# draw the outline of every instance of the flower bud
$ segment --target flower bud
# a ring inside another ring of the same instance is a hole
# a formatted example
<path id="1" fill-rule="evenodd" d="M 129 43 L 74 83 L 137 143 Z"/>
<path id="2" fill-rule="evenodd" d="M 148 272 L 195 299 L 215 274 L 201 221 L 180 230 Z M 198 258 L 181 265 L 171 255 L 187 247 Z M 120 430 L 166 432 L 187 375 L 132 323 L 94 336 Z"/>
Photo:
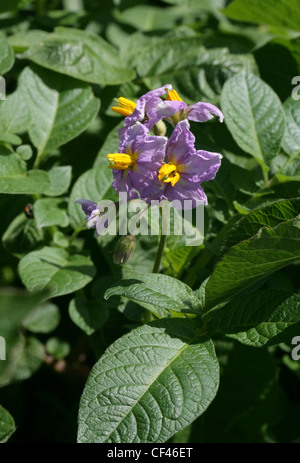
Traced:
<path id="1" fill-rule="evenodd" d="M 164 136 L 166 134 L 167 130 L 165 123 L 161 120 L 159 120 L 153 127 L 154 134 L 158 136 Z"/>
<path id="2" fill-rule="evenodd" d="M 114 257 L 114 262 L 117 264 L 125 264 L 131 256 L 135 248 L 136 244 L 135 240 L 135 236 L 128 234 L 128 235 L 121 237 L 118 242 L 116 246 Z"/>

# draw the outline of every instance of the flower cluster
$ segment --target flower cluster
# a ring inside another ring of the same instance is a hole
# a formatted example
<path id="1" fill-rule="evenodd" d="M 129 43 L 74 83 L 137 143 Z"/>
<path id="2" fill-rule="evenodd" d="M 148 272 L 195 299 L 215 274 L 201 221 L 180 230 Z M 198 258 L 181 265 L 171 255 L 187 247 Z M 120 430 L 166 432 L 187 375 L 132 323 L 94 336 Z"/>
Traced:
<path id="1" fill-rule="evenodd" d="M 223 122 L 223 114 L 217 107 L 209 103 L 199 102 L 189 106 L 181 99 L 176 91 L 169 84 L 160 88 L 150 91 L 138 99 L 136 103 L 123 97 L 116 99 L 117 105 L 111 109 L 125 116 L 124 125 L 119 131 L 120 144 L 117 153 L 111 153 L 107 155 L 114 176 L 113 186 L 118 193 L 126 192 L 129 199 L 141 198 L 148 203 L 152 200 L 159 200 L 166 199 L 170 201 L 179 200 L 184 209 L 188 201 L 189 207 L 195 207 L 199 200 L 207 204 L 207 199 L 201 184 L 214 178 L 220 166 L 222 156 L 218 153 L 195 149 L 195 138 L 190 129 L 189 121 L 204 122 L 216 116 Z M 165 136 L 159 134 L 159 125 L 162 121 L 166 121 L 172 125 L 173 131 L 169 139 Z M 150 134 L 153 128 L 154 135 Z M 161 98 L 166 95 L 165 99 Z"/>
<path id="2" fill-rule="evenodd" d="M 199 204 L 207 204 L 207 199 L 201 183 L 213 180 L 220 166 L 222 156 L 218 153 L 195 149 L 195 138 L 190 129 L 189 121 L 204 122 L 216 116 L 223 122 L 223 114 L 219 109 L 210 103 L 200 102 L 188 106 L 179 96 L 177 92 L 169 84 L 160 88 L 150 91 L 138 99 L 136 103 L 123 97 L 116 99 L 117 105 L 112 108 L 115 112 L 125 116 L 124 125 L 118 132 L 120 140 L 117 153 L 111 153 L 107 155 L 113 174 L 113 186 L 121 198 L 125 195 L 127 200 L 142 199 L 148 206 L 153 201 L 158 202 L 165 200 L 170 201 L 176 207 L 183 209 L 190 209 L 195 207 Z M 79 199 L 75 201 L 80 204 L 86 216 L 86 223 L 88 228 L 95 228 L 100 235 L 107 227 L 115 208 L 106 215 L 96 203 L 86 199 Z M 130 234 L 121 239 L 116 250 L 115 261 L 124 264 L 132 254 L 135 244 L 134 236 Z M 172 126 L 172 133 L 168 139 L 165 135 L 167 131 L 165 121 Z"/>

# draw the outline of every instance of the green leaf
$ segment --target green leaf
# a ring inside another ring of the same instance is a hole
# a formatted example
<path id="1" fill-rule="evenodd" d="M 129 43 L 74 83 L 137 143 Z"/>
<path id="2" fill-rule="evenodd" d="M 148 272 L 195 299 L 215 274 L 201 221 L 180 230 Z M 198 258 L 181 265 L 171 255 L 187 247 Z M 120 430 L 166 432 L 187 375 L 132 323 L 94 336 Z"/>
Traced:
<path id="1" fill-rule="evenodd" d="M 9 412 L 3 407 L 0 404 L 0 443 L 4 443 L 8 441 L 8 440 L 15 431 L 16 429 L 15 422 L 13 418 Z"/>
<path id="2" fill-rule="evenodd" d="M 34 215 L 36 223 L 39 228 L 47 227 L 55 225 L 58 225 L 62 227 L 67 227 L 69 224 L 69 220 L 67 212 L 61 207 L 66 201 L 62 198 L 43 198 L 37 200 L 34 205 Z"/>
<path id="3" fill-rule="evenodd" d="M 135 329 L 119 339 L 110 346 L 94 367 L 89 377 L 80 402 L 78 441 L 84 443 L 116 442 L 131 443 L 164 442 L 177 432 L 189 424 L 206 409 L 214 398 L 217 391 L 219 379 L 219 369 L 212 341 L 197 334 L 197 322 L 181 319 L 164 319 Z"/>
<path id="4" fill-rule="evenodd" d="M 15 134 L 7 133 L 0 133 L 0 140 L 3 144 L 4 143 L 12 145 L 19 145 L 22 143 L 22 139 L 16 135 Z"/>
<path id="5" fill-rule="evenodd" d="M 188 103 L 194 103 L 203 98 L 203 96 L 210 101 L 216 100 L 216 95 L 219 95 L 225 80 L 248 66 L 254 73 L 256 70 L 256 66 L 251 55 L 247 55 L 231 54 L 227 48 L 219 48 L 209 49 L 205 48 L 202 38 L 196 37 L 172 37 L 171 40 L 167 37 L 155 42 L 139 48 L 139 42 L 137 42 L 136 48 L 130 49 L 129 54 L 139 76 L 145 78 L 149 88 L 153 88 L 161 86 L 167 82 L 172 84 L 175 89 L 177 89 L 183 99 Z"/>
<path id="6" fill-rule="evenodd" d="M 37 244 L 43 241 L 44 237 L 43 231 L 38 228 L 35 220 L 28 219 L 23 212 L 22 214 L 17 215 L 7 228 L 2 237 L 2 242 L 5 248 L 11 253 L 19 258 L 31 251 Z"/>
<path id="7" fill-rule="evenodd" d="M 26 161 L 32 158 L 33 152 L 31 145 L 27 145 L 23 144 L 22 145 L 17 147 L 16 149 L 16 153 L 20 156 L 22 160 Z"/>
<path id="8" fill-rule="evenodd" d="M 80 255 L 75 255 L 69 256 L 65 250 L 46 246 L 39 250 L 30 253 L 22 258 L 19 263 L 19 272 L 22 282 L 30 292 L 37 292 L 45 289 L 48 293 L 48 297 L 53 297 L 71 293 L 84 287 L 92 280 L 95 275 L 95 268 L 90 258 Z"/>
<path id="9" fill-rule="evenodd" d="M 258 77 L 249 72 L 243 71 L 226 82 L 223 88 L 221 98 L 221 106 L 225 116 L 224 120 L 237 144 L 245 151 L 253 156 L 266 172 L 269 164 L 279 151 L 285 128 L 285 123 L 284 112 L 280 100 L 273 90 Z"/>
<path id="10" fill-rule="evenodd" d="M 13 50 L 11 46 L 7 41 L 2 33 L 0 35 L 0 76 L 1 76 L 11 69 L 14 63 L 14 55 Z M 1 6 L 0 9 L 1 11 Z"/>
<path id="11" fill-rule="evenodd" d="M 37 44 L 44 40 L 48 38 L 49 33 L 45 31 L 41 30 L 28 30 L 24 31 L 18 31 L 14 34 L 9 36 L 8 41 L 13 48 L 16 53 L 22 53 L 27 50 L 31 46 Z"/>
<path id="12" fill-rule="evenodd" d="M 171 8 L 164 8 L 164 10 L 160 7 L 153 6 L 149 5 L 137 5 L 131 8 L 128 8 L 122 11 L 115 10 L 114 15 L 117 21 L 128 25 L 142 31 L 161 30 L 171 30 L 181 19 L 188 20 L 193 18 L 193 13 L 185 7 Z"/>
<path id="13" fill-rule="evenodd" d="M 3 147 L 0 147 L 0 193 L 17 194 L 38 194 L 42 193 L 48 189 L 50 185 L 49 175 L 45 171 L 39 170 L 32 170 L 26 171 L 26 164 L 18 154 L 10 152 Z"/>
<path id="14" fill-rule="evenodd" d="M 183 245 L 171 250 L 165 250 L 163 257 L 163 264 L 167 274 L 174 277 L 179 278 L 184 269 L 188 266 L 193 257 L 199 252 L 199 246 L 187 246 Z"/>
<path id="15" fill-rule="evenodd" d="M 224 257 L 217 263 L 209 280 L 206 286 L 206 309 L 211 308 L 269 275 L 273 272 L 290 264 L 295 263 L 300 259 L 300 249 L 299 245 L 300 235 L 300 220 L 298 217 L 282 223 L 273 228 L 261 228 L 255 236 L 232 247 Z"/>
<path id="16" fill-rule="evenodd" d="M 48 333 L 54 330 L 58 325 L 60 321 L 60 312 L 58 307 L 54 304 L 50 302 L 46 302 L 43 304 L 39 305 L 32 311 L 23 319 L 22 324 L 26 329 L 34 333 Z"/>
<path id="17" fill-rule="evenodd" d="M 91 89 L 88 85 L 65 76 L 60 75 L 35 67 L 32 69 L 27 66 L 20 76 L 20 85 L 29 110 L 31 119 L 28 131 L 30 137 L 33 143 L 38 149 L 39 154 L 50 151 L 66 143 L 76 137 L 84 131 L 97 114 L 99 109 L 99 100 L 95 98 Z"/>
<path id="18" fill-rule="evenodd" d="M 107 307 L 104 302 L 97 301 L 93 300 L 91 301 L 83 297 L 77 297 L 72 299 L 69 306 L 69 314 L 72 321 L 88 335 L 93 334 L 96 330 L 100 328 L 104 325 L 108 318 L 108 312 Z"/>
<path id="19" fill-rule="evenodd" d="M 185 313 L 199 313 L 201 310 L 200 302 L 190 287 L 175 278 L 161 274 L 133 274 L 131 278 L 122 280 L 115 286 L 108 289 L 105 294 L 105 299 L 115 295 L 124 296 L 129 299 L 136 302 L 143 302 L 151 305 L 155 308 L 157 307 L 169 310 L 177 311 Z"/>
<path id="20" fill-rule="evenodd" d="M 246 6 L 244 0 L 233 0 L 223 12 L 227 17 L 237 20 L 245 22 L 258 23 L 281 27 L 297 31 L 299 31 L 299 23 L 300 19 L 299 4 L 297 0 L 274 0 L 271 2 L 263 0 L 248 0 Z"/>
<path id="21" fill-rule="evenodd" d="M 22 365 L 17 360 L 20 355 L 23 346 L 24 348 L 24 339 L 21 338 L 20 333 L 21 326 L 24 319 L 41 301 L 44 296 L 39 294 L 35 295 L 29 295 L 24 291 L 13 289 L 6 290 L 2 289 L 0 292 L 0 308 L 1 330 L 1 336 L 5 339 L 6 349 L 6 361 L 0 361 L 0 387 L 5 386 L 16 378 L 16 362 L 22 369 Z M 30 373 L 27 367 L 27 375 L 30 375 L 32 371 Z"/>
<path id="22" fill-rule="evenodd" d="M 22 8 L 30 3 L 31 3 L 35 0 L 2 0 L 1 2 L 0 9 L 0 13 L 5 12 L 11 11 L 15 11 L 21 8 Z"/>
<path id="23" fill-rule="evenodd" d="M 295 294 L 291 295 L 287 292 L 270 289 L 263 290 L 259 289 L 256 291 L 238 296 L 221 308 L 209 312 L 204 320 L 209 331 L 215 330 L 238 340 L 244 344 L 257 347 L 261 347 L 265 345 L 274 345 L 284 342 L 290 343 L 292 336 L 288 328 L 295 326 L 299 331 L 300 323 L 300 294 Z"/>
<path id="24" fill-rule="evenodd" d="M 108 133 L 102 146 L 99 152 L 98 153 L 94 163 L 94 167 L 98 167 L 99 165 L 104 166 L 105 164 L 108 165 L 107 162 L 106 155 L 110 153 L 114 153 L 117 148 L 118 148 L 120 141 L 118 133 L 118 129 L 122 127 L 124 124 L 123 116 L 119 124 L 115 127 Z"/>
<path id="25" fill-rule="evenodd" d="M 259 229 L 265 226 L 270 228 L 274 227 L 282 222 L 295 218 L 300 212 L 300 198 L 296 199 L 282 200 L 252 211 L 240 219 L 230 230 L 226 238 L 223 249 L 223 253 L 229 250 L 233 246 L 240 242 L 253 236 L 259 231 Z"/>
<path id="26" fill-rule="evenodd" d="M 100 165 L 83 173 L 74 184 L 69 201 L 69 209 L 70 223 L 74 229 L 84 227 L 86 222 L 86 216 L 82 210 L 80 204 L 75 203 L 75 200 L 80 199 L 87 199 L 96 202 L 96 203 L 103 199 L 110 199 L 109 197 L 112 191 L 112 183 L 113 179 L 111 169 L 110 169 L 106 166 Z"/>
<path id="27" fill-rule="evenodd" d="M 300 157 L 297 153 L 296 155 L 288 160 L 276 174 L 276 178 L 281 182 L 300 181 Z"/>
<path id="28" fill-rule="evenodd" d="M 11 382 L 16 382 L 23 381 L 31 377 L 41 366 L 44 359 L 45 352 L 43 344 L 37 339 L 33 337 L 26 337 L 22 335 L 19 339 L 17 343 L 12 350 L 11 355 L 10 362 L 7 369 L 7 373 Z"/>
<path id="29" fill-rule="evenodd" d="M 295 100 L 291 97 L 285 101 L 283 108 L 284 107 L 286 118 L 286 128 L 282 144 L 283 149 L 291 156 L 297 155 L 300 151 L 300 100 Z"/>
<path id="30" fill-rule="evenodd" d="M 255 349 L 235 343 L 222 341 L 219 345 L 216 341 L 216 351 L 221 364 L 223 358 L 227 355 L 228 359 L 222 369 L 220 385 L 217 396 L 205 414 L 194 423 L 190 442 L 199 442 L 212 443 L 252 443 L 261 440 L 258 436 L 266 426 L 271 427 L 275 419 L 280 422 L 280 417 L 276 413 L 276 406 L 280 400 L 281 410 L 285 414 L 286 404 L 277 394 L 279 369 L 277 365 L 277 359 L 266 349 Z M 203 427 L 206 431 L 203 437 Z"/>
<path id="31" fill-rule="evenodd" d="M 18 87 L 16 91 L 8 96 L 4 101 L 0 101 L 0 130 L 1 134 L 15 134 L 24 133 L 27 129 L 29 125 L 29 119 L 30 117 L 28 107 L 25 100 L 23 91 Z"/>
<path id="32" fill-rule="evenodd" d="M 49 354 L 54 356 L 58 360 L 63 358 L 69 355 L 70 351 L 70 344 L 56 337 L 53 337 L 47 340 L 45 347 L 46 349 Z"/>
<path id="33" fill-rule="evenodd" d="M 48 172 L 50 179 L 51 184 L 49 188 L 44 194 L 47 196 L 60 196 L 65 193 L 66 193 L 69 188 L 71 182 L 72 166 L 55 166 Z"/>
<path id="34" fill-rule="evenodd" d="M 96 83 L 102 85 L 115 85 L 132 80 L 135 76 L 134 71 L 124 66 L 116 48 L 111 45 L 99 36 L 79 29 L 69 28 L 57 27 L 53 33 L 47 38 L 38 44 L 31 46 L 21 57 L 29 59 L 41 66 L 86 82 Z"/>

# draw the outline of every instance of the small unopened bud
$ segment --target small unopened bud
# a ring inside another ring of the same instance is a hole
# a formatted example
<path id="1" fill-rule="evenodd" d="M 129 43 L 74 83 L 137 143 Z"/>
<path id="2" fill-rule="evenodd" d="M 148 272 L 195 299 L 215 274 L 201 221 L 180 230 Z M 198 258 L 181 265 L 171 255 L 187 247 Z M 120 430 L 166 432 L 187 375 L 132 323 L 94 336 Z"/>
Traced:
<path id="1" fill-rule="evenodd" d="M 135 238 L 133 235 L 129 234 L 128 235 L 121 237 L 118 242 L 116 246 L 114 257 L 114 262 L 117 264 L 125 264 L 131 256 L 134 250 L 136 245 Z"/>
<path id="2" fill-rule="evenodd" d="M 161 120 L 157 122 L 153 127 L 154 134 L 158 136 L 164 136 L 166 134 L 167 130 L 165 123 Z"/>

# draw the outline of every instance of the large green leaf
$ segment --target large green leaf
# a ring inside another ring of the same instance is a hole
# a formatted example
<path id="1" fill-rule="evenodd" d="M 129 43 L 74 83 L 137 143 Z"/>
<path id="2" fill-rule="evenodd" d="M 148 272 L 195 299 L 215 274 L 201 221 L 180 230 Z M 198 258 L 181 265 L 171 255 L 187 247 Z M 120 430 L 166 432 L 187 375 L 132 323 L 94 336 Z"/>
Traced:
<path id="1" fill-rule="evenodd" d="M 96 115 L 99 109 L 99 100 L 95 98 L 89 86 L 81 82 L 35 67 L 32 69 L 28 67 L 22 73 L 20 77 L 20 85 L 29 110 L 31 119 L 28 131 L 33 144 L 38 148 L 39 153 L 48 152 L 66 143 L 74 138 L 84 131 Z"/>
<path id="2" fill-rule="evenodd" d="M 42 193 L 48 189 L 50 185 L 50 179 L 47 172 L 40 170 L 26 170 L 26 164 L 18 154 L 10 152 L 3 147 L 0 147 L 0 193 L 17 194 L 37 194 Z"/>
<path id="3" fill-rule="evenodd" d="M 146 78 L 147 85 L 151 88 L 159 87 L 169 82 L 176 88 L 187 103 L 194 103 L 203 96 L 210 101 L 220 94 L 222 86 L 227 79 L 238 72 L 247 67 L 255 73 L 256 67 L 252 56 L 248 55 L 231 54 L 227 48 L 221 48 L 207 49 L 203 44 L 203 39 L 198 37 L 168 37 L 139 48 L 139 41 L 136 45 L 136 48 L 130 49 L 131 59 L 141 77 Z"/>
<path id="4" fill-rule="evenodd" d="M 135 77 L 134 71 L 124 66 L 116 48 L 111 45 L 99 36 L 79 29 L 70 28 L 56 27 L 55 32 L 39 43 L 30 47 L 22 56 L 48 69 L 88 82 L 104 85 L 116 85 L 131 80 Z"/>
<path id="5" fill-rule="evenodd" d="M 207 314 L 205 322 L 208 330 L 217 331 L 236 339 L 245 344 L 258 347 L 265 345 L 272 345 L 284 342 L 290 343 L 293 336 L 288 328 L 293 327 L 299 331 L 300 327 L 300 294 L 295 294 L 291 295 L 287 292 L 270 289 L 263 290 L 259 289 L 250 293 L 241 295 L 236 297 L 222 308 L 211 311 Z"/>
<path id="6" fill-rule="evenodd" d="M 0 443 L 8 442 L 7 441 L 14 432 L 15 432 L 16 428 L 14 420 L 10 413 L 3 407 L 0 404 Z"/>
<path id="7" fill-rule="evenodd" d="M 217 392 L 219 377 L 219 369 L 212 341 L 197 334 L 198 327 L 196 321 L 167 319 L 139 327 L 114 342 L 96 364 L 91 372 L 80 402 L 78 442 L 148 443 L 157 443 L 164 442 L 177 432 L 189 424 L 207 408 Z"/>
<path id="8" fill-rule="evenodd" d="M 190 287 L 175 278 L 166 275 L 149 273 L 141 275 L 137 274 L 133 274 L 132 278 L 122 280 L 117 284 L 106 291 L 105 296 L 106 299 L 112 296 L 117 295 L 124 296 L 133 301 L 138 302 L 144 302 L 155 307 L 176 311 L 190 313 L 199 313 L 201 309 L 200 302 Z"/>
<path id="9" fill-rule="evenodd" d="M 258 77 L 247 71 L 244 71 L 234 76 L 226 82 L 223 88 L 221 98 L 221 106 L 224 113 L 226 123 L 233 137 L 239 146 L 245 151 L 254 157 L 264 170 L 268 170 L 269 164 L 279 151 L 285 128 L 285 120 L 283 108 L 278 97 L 272 89 Z"/>
<path id="10" fill-rule="evenodd" d="M 223 247 L 223 252 L 228 251 L 228 249 L 240 242 L 253 236 L 264 226 L 272 228 L 284 221 L 295 218 L 300 212 L 300 198 L 296 199 L 282 200 L 252 211 L 240 219 L 230 230 L 225 240 L 225 243 Z"/>
<path id="11" fill-rule="evenodd" d="M 71 293 L 82 288 L 88 284 L 95 275 L 95 268 L 90 258 L 80 255 L 73 255 L 69 256 L 65 250 L 46 246 L 39 250 L 31 252 L 21 259 L 19 263 L 19 271 L 22 282 L 30 292 L 37 292 L 43 290 L 48 291 L 48 297 L 58 296 Z"/>
<path id="12" fill-rule="evenodd" d="M 297 0 L 274 0 L 271 2 L 267 0 L 248 0 L 246 4 L 243 0 L 235 0 L 227 6 L 227 8 L 222 12 L 232 19 L 254 23 L 260 23 L 273 26 L 277 26 L 299 31 L 300 14 L 299 9 L 299 4 Z"/>
<path id="13" fill-rule="evenodd" d="M 277 270 L 300 260 L 300 220 L 299 217 L 283 222 L 273 228 L 262 228 L 255 236 L 232 247 L 228 252 L 216 265 L 212 273 L 206 286 L 205 296 L 207 309 L 220 303 Z"/>
<path id="14" fill-rule="evenodd" d="M 8 71 L 10 70 L 14 63 L 14 55 L 13 50 L 11 46 L 6 40 L 4 36 L 5 35 L 0 34 L 0 76 L 4 74 Z M 1 6 L 0 9 L 1 11 Z"/>
<path id="15" fill-rule="evenodd" d="M 292 156 L 297 155 L 300 151 L 300 100 L 295 100 L 291 97 L 285 101 L 284 105 L 284 109 L 286 117 L 286 128 L 283 140 L 282 146 L 286 153 Z"/>

